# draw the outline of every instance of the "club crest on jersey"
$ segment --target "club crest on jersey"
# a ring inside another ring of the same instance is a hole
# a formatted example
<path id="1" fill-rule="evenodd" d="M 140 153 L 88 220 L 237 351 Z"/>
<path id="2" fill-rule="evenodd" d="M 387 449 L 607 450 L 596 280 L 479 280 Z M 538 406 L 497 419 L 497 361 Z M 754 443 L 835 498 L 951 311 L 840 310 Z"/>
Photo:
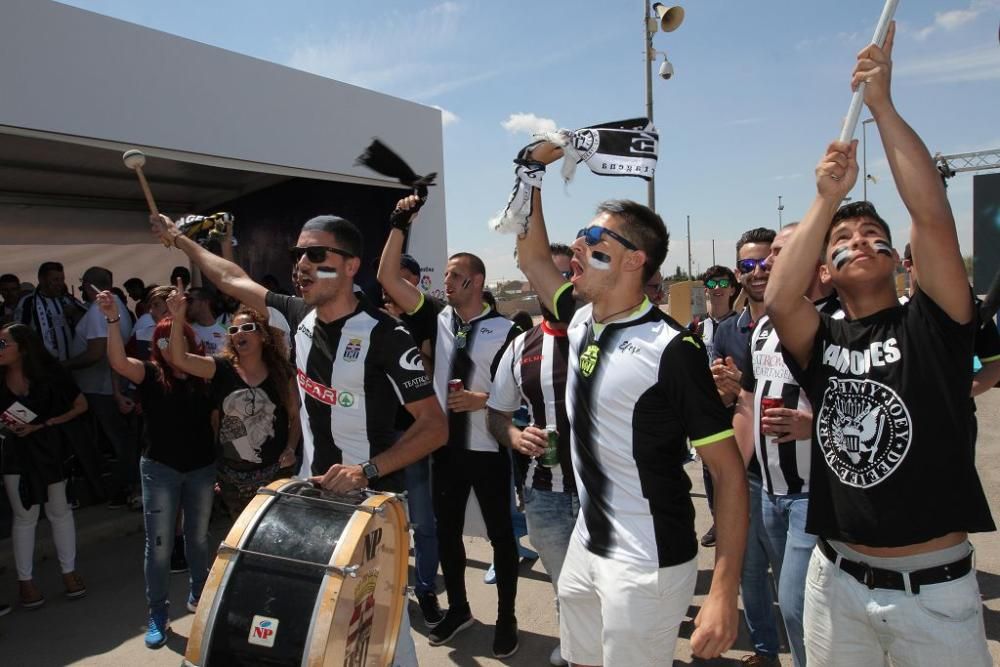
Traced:
<path id="1" fill-rule="evenodd" d="M 584 378 L 592 376 L 598 362 L 599 346 L 595 344 L 590 344 L 580 356 L 579 363 L 580 370 Z"/>
<path id="2" fill-rule="evenodd" d="M 346 345 L 343 356 L 343 360 L 347 362 L 354 362 L 359 358 L 362 346 L 362 341 L 358 338 L 351 338 Z"/>
<path id="3" fill-rule="evenodd" d="M 861 380 L 830 378 L 817 418 L 817 437 L 825 462 L 843 483 L 858 488 L 869 488 L 877 485 L 893 474 L 905 458 L 912 440 L 911 419 L 907 408 L 896 392 L 883 384 L 867 379 Z"/>

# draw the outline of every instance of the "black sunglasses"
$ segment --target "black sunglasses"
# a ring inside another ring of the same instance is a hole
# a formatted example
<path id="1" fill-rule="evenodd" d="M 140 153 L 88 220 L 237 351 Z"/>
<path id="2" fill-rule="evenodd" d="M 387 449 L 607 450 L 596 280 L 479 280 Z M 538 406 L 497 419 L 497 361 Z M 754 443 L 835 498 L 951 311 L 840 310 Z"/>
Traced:
<path id="1" fill-rule="evenodd" d="M 321 263 L 326 259 L 327 253 L 331 252 L 339 255 L 347 259 L 354 258 L 353 254 L 338 248 L 323 246 L 316 246 L 300 247 L 296 246 L 289 249 L 290 256 L 293 263 L 297 263 L 304 254 L 309 262 L 316 264 Z"/>
<path id="2" fill-rule="evenodd" d="M 705 280 L 705 286 L 710 289 L 721 288 L 726 288 L 730 287 L 730 280 L 726 278 L 713 279 Z"/>
<path id="3" fill-rule="evenodd" d="M 602 237 L 606 235 L 617 241 L 622 245 L 629 250 L 634 251 L 638 250 L 637 246 L 621 235 L 608 228 L 594 225 L 579 230 L 577 234 L 578 239 L 583 237 L 587 246 L 592 246 L 596 245 L 602 241 Z"/>
<path id="4" fill-rule="evenodd" d="M 253 322 L 249 322 L 238 325 L 229 326 L 227 330 L 230 336 L 235 335 L 241 332 L 247 333 L 252 332 L 257 330 L 257 323 Z"/>
<path id="5" fill-rule="evenodd" d="M 770 268 L 769 257 L 758 259 L 754 259 L 750 258 L 738 260 L 737 267 L 742 273 L 748 274 L 753 272 L 758 267 L 763 271 L 769 272 Z"/>

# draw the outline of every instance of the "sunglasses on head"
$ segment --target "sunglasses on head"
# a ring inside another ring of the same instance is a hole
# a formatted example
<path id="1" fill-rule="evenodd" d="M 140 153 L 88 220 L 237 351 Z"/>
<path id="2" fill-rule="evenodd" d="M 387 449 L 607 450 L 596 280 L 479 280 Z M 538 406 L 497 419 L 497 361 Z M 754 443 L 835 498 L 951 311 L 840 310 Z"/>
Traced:
<path id="1" fill-rule="evenodd" d="M 728 278 L 719 278 L 717 279 L 713 278 L 705 281 L 705 286 L 710 289 L 721 288 L 726 288 L 730 287 L 731 283 Z"/>
<path id="2" fill-rule="evenodd" d="M 743 273 L 748 274 L 753 272 L 758 267 L 763 271 L 770 271 L 769 257 L 758 259 L 749 258 L 740 260 L 737 263 L 737 268 Z"/>
<path id="3" fill-rule="evenodd" d="M 347 259 L 354 257 L 354 255 L 341 249 L 327 246 L 312 246 L 302 247 L 297 246 L 290 248 L 289 252 L 293 263 L 297 263 L 304 254 L 309 262 L 316 264 L 321 263 L 326 259 L 327 253 L 331 252 L 339 255 Z"/>
<path id="4" fill-rule="evenodd" d="M 584 238 L 586 245 L 593 246 L 601 242 L 604 234 L 615 240 L 629 250 L 634 251 L 638 250 L 637 246 L 621 235 L 608 228 L 594 225 L 579 230 L 577 234 L 577 238 Z"/>
<path id="5" fill-rule="evenodd" d="M 258 327 L 256 322 L 250 322 L 237 325 L 232 325 L 227 328 L 228 334 L 231 336 L 241 332 L 246 333 L 256 331 Z"/>

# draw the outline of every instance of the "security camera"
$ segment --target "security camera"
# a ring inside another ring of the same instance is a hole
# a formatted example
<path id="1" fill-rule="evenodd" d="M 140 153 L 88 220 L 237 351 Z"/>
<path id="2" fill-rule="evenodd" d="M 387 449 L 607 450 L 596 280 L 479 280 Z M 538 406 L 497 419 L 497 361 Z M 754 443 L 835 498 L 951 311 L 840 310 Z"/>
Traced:
<path id="1" fill-rule="evenodd" d="M 659 69 L 659 75 L 661 79 L 667 80 L 671 79 L 674 73 L 674 69 L 672 63 L 665 58 Z"/>

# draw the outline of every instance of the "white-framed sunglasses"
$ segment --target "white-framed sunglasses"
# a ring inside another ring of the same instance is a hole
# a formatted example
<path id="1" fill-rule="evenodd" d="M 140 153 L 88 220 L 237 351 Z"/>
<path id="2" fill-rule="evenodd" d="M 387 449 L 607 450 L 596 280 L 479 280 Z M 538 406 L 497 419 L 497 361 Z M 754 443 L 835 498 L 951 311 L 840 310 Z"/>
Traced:
<path id="1" fill-rule="evenodd" d="M 233 325 L 228 327 L 227 331 L 230 336 L 235 335 L 238 333 L 249 333 L 257 330 L 258 326 L 256 322 L 249 322 L 238 325 Z"/>

